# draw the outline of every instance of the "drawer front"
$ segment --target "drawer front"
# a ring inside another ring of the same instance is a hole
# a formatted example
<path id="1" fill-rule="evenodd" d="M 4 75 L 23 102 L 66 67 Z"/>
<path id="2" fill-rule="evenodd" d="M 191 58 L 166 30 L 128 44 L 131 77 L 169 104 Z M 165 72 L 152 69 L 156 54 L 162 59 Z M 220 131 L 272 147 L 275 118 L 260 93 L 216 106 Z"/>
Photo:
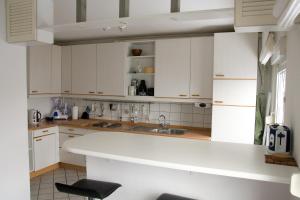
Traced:
<path id="1" fill-rule="evenodd" d="M 34 131 L 33 132 L 33 137 L 39 137 L 51 134 L 58 133 L 58 127 L 50 127 L 52 128 L 47 128 Z"/>
<path id="2" fill-rule="evenodd" d="M 63 126 L 60 126 L 59 128 L 59 132 L 62 133 L 70 134 L 83 135 L 98 132 L 95 130 L 85 129 L 79 128 L 75 128 Z"/>

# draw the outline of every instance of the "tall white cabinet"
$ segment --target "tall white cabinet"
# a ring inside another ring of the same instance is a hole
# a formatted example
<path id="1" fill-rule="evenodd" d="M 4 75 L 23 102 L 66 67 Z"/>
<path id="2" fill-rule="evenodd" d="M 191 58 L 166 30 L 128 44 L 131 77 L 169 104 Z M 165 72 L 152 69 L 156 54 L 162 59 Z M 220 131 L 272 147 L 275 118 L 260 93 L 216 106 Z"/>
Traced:
<path id="1" fill-rule="evenodd" d="M 125 70 L 126 60 L 127 51 L 128 47 L 127 43 L 106 43 L 97 45 L 97 94 L 99 95 L 122 96 L 126 96 L 125 82 L 126 74 Z"/>
<path id="2" fill-rule="evenodd" d="M 254 142 L 255 119 L 256 101 L 257 81 L 258 55 L 258 33 L 252 33 L 242 34 L 236 33 L 220 33 L 215 34 L 214 45 L 214 70 L 213 93 L 212 126 L 212 141 L 230 142 L 237 143 L 253 144 Z"/>
<path id="3" fill-rule="evenodd" d="M 72 46 L 72 93 L 75 94 L 84 94 L 84 95 L 88 94 L 93 95 L 91 94 L 96 94 L 97 76 L 97 45 L 95 44 L 89 44 L 85 45 L 76 45 Z"/>
<path id="4" fill-rule="evenodd" d="M 61 70 L 61 78 L 62 76 L 61 85 L 61 92 L 64 94 L 69 94 L 71 93 L 72 85 L 72 47 L 70 46 L 63 46 L 61 52 L 62 50 L 61 65 L 62 69 Z"/>

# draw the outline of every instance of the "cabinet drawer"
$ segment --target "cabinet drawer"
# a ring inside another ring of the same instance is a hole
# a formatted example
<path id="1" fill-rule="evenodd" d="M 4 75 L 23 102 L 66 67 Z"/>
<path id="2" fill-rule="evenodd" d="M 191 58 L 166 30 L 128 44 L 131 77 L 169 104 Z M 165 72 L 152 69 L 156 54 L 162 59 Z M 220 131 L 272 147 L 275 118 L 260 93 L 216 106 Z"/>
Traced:
<path id="1" fill-rule="evenodd" d="M 214 80 L 213 101 L 214 104 L 223 105 L 245 106 L 255 106 L 256 104 L 256 98 L 257 84 L 256 80 Z"/>
<path id="2" fill-rule="evenodd" d="M 93 133 L 98 131 L 88 129 L 76 128 L 61 126 L 63 127 L 59 127 L 59 132 L 61 133 L 74 134 L 79 135 L 83 135 Z"/>
<path id="3" fill-rule="evenodd" d="M 36 137 L 40 137 L 46 135 L 58 133 L 58 127 L 50 127 L 52 128 L 47 128 L 34 131 L 33 130 L 33 135 L 34 139 Z"/>
<path id="4" fill-rule="evenodd" d="M 60 149 L 60 162 L 70 164 L 81 166 L 86 166 L 86 157 L 82 155 L 74 154 L 69 152 L 63 151 L 65 150 Z"/>
<path id="5" fill-rule="evenodd" d="M 59 137 L 59 148 L 62 148 L 63 143 L 68 140 L 71 139 L 72 139 L 76 137 L 83 136 L 81 135 L 72 134 L 64 133 L 60 132 Z"/>

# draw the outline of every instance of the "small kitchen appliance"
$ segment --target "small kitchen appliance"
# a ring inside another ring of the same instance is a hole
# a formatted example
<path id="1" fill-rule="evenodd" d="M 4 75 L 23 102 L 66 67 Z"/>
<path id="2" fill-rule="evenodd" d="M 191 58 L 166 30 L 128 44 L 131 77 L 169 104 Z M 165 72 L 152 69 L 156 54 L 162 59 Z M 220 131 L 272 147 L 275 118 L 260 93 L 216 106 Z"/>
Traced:
<path id="1" fill-rule="evenodd" d="M 268 143 L 268 147 L 269 153 L 290 153 L 291 149 L 291 135 L 290 131 L 288 127 L 276 124 L 274 125 L 270 125 L 268 132 L 269 132 L 268 135 L 269 138 Z"/>
<path id="2" fill-rule="evenodd" d="M 42 117 L 40 112 L 38 110 L 32 109 L 30 111 L 29 109 L 28 115 L 29 123 L 30 125 L 34 125 L 34 126 L 38 125 L 41 120 Z"/>
<path id="3" fill-rule="evenodd" d="M 68 115 L 62 114 L 62 112 L 60 110 L 56 109 L 55 109 L 52 114 L 52 117 L 56 120 L 67 120 L 68 119 Z"/>

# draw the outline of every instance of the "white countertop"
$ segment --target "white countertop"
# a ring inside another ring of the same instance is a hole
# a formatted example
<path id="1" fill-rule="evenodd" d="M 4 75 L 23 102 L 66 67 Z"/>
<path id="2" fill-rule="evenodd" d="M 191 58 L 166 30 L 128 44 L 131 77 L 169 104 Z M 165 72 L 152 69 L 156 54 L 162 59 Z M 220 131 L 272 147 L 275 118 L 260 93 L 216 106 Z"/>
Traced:
<path id="1" fill-rule="evenodd" d="M 76 154 L 109 159 L 133 163 L 195 172 L 233 177 L 272 182 L 289 184 L 293 173 L 300 171 L 295 167 L 265 164 L 264 159 L 265 150 L 262 146 L 239 144 L 214 142 L 186 139 L 134 134 L 130 133 L 108 132 L 99 132 L 72 139 L 64 143 L 63 148 L 68 151 Z"/>

